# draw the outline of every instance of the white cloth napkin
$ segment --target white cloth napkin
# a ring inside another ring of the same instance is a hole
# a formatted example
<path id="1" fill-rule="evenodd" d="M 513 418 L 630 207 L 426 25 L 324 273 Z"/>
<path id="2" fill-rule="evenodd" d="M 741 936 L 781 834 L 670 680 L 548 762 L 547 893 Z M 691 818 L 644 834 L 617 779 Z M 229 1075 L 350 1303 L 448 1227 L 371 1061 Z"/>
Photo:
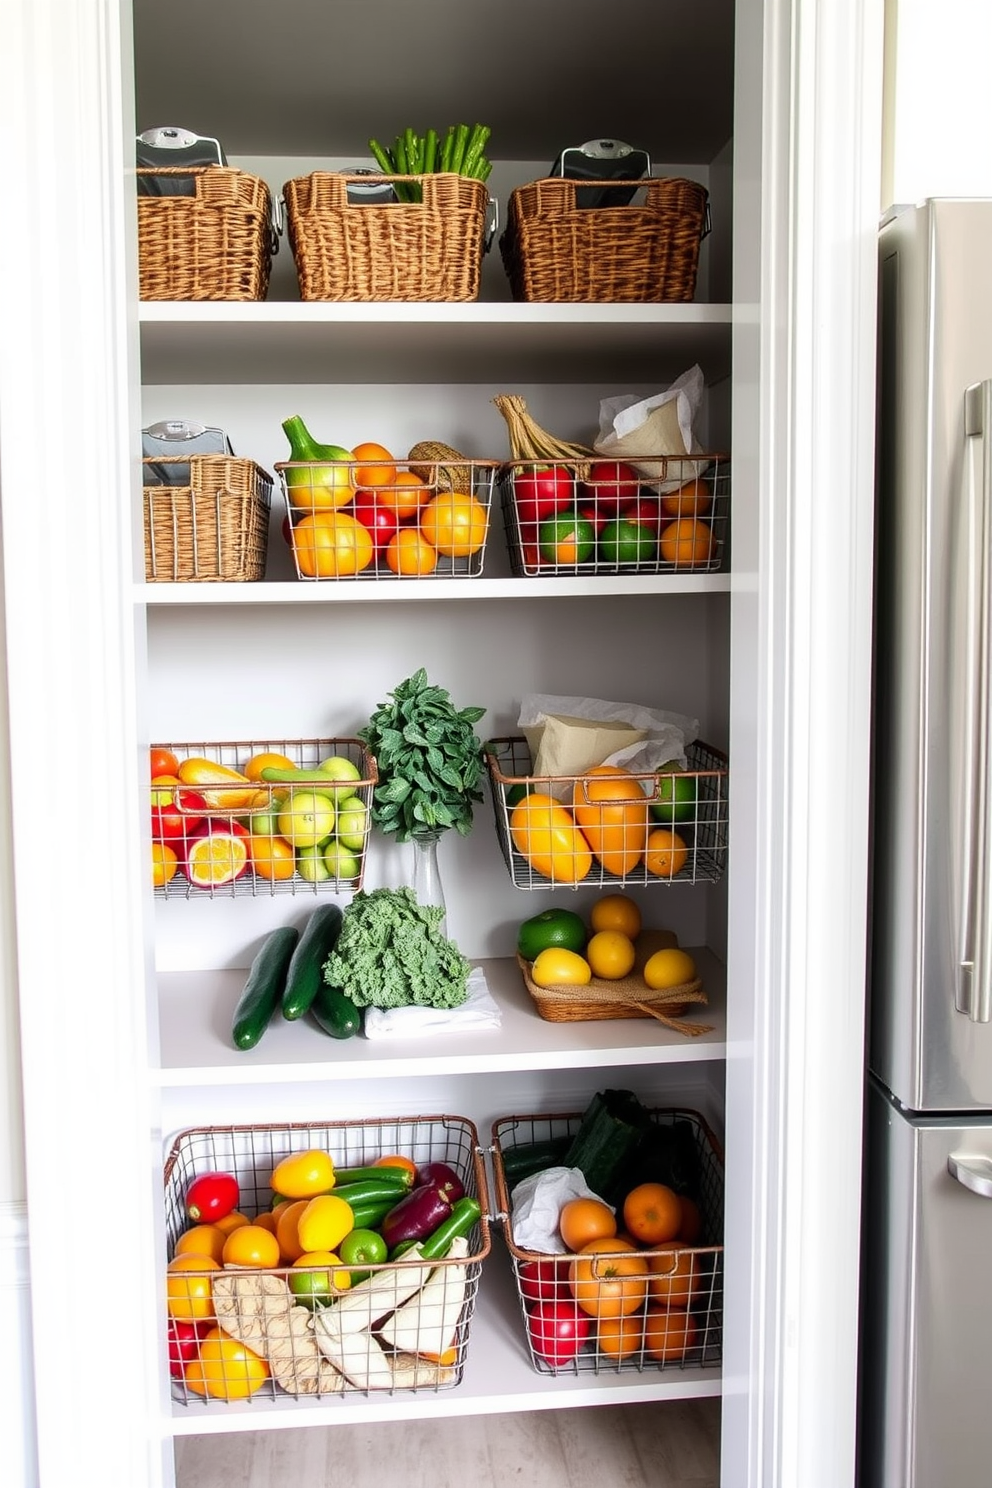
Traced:
<path id="1" fill-rule="evenodd" d="M 411 1005 L 390 1009 L 366 1008 L 363 1033 L 370 1039 L 397 1037 L 408 1038 L 447 1033 L 459 1033 L 478 1029 L 500 1027 L 501 1010 L 490 992 L 482 968 L 473 968 L 468 976 L 466 1001 L 456 1008 L 448 1009 Z"/>

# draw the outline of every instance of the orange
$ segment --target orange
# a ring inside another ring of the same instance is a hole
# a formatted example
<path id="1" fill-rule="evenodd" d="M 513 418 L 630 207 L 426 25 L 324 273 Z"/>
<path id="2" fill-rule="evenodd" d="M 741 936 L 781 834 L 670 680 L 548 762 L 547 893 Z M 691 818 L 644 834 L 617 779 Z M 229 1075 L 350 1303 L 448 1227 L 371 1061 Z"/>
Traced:
<path id="1" fill-rule="evenodd" d="M 591 981 L 592 969 L 588 961 L 582 956 L 565 947 L 549 946 L 539 952 L 531 966 L 531 979 L 537 986 L 546 987 L 561 985 L 586 985 Z"/>
<path id="2" fill-rule="evenodd" d="M 617 930 L 602 930 L 595 933 L 589 940 L 585 949 L 585 956 L 595 976 L 608 980 L 617 980 L 625 976 L 633 969 L 636 957 L 634 945 L 628 936 Z"/>
<path id="3" fill-rule="evenodd" d="M 235 1210 L 213 1223 L 213 1227 L 219 1229 L 226 1235 L 236 1228 L 249 1224 L 250 1220 L 244 1213 Z"/>
<path id="4" fill-rule="evenodd" d="M 225 1266 L 264 1268 L 278 1267 L 280 1260 L 280 1247 L 275 1234 L 267 1227 L 252 1223 L 234 1229 L 226 1238 L 223 1251 L 222 1260 Z"/>
<path id="5" fill-rule="evenodd" d="M 663 1302 L 673 1309 L 688 1309 L 694 1296 L 701 1288 L 702 1280 L 693 1250 L 683 1242 L 675 1241 L 657 1254 L 647 1257 L 651 1276 L 649 1282 L 649 1298 Z"/>
<path id="6" fill-rule="evenodd" d="M 417 528 L 407 527 L 399 530 L 389 541 L 385 555 L 387 566 L 395 573 L 402 576 L 425 576 L 433 573 L 437 565 L 437 552 Z"/>
<path id="7" fill-rule="evenodd" d="M 656 827 L 649 831 L 645 845 L 644 858 L 645 866 L 650 874 L 663 878 L 674 878 L 684 866 L 688 857 L 688 847 L 684 840 L 676 833 L 666 828 Z"/>
<path id="8" fill-rule="evenodd" d="M 280 836 L 266 836 L 251 834 L 249 841 L 249 852 L 256 875 L 269 881 L 288 880 L 294 876 L 296 864 L 294 849 L 286 839 Z"/>
<path id="9" fill-rule="evenodd" d="M 348 513 L 338 510 L 317 512 L 305 517 L 292 528 L 294 554 L 299 572 L 308 578 L 325 578 L 348 577 L 363 571 L 372 563 L 375 551 L 372 536 L 364 526 Z"/>
<path id="10" fill-rule="evenodd" d="M 590 925 L 593 931 L 612 930 L 621 932 L 631 940 L 635 940 L 640 932 L 642 924 L 641 912 L 637 904 L 626 895 L 618 893 L 604 895 L 592 905 L 590 913 Z"/>
<path id="11" fill-rule="evenodd" d="M 226 1236 L 224 1231 L 214 1224 L 201 1224 L 192 1226 L 178 1237 L 174 1249 L 174 1256 L 186 1253 L 191 1253 L 208 1256 L 219 1264 L 222 1262 L 222 1254 Z"/>
<path id="12" fill-rule="evenodd" d="M 569 1270 L 569 1286 L 580 1309 L 595 1318 L 613 1318 L 633 1314 L 644 1304 L 650 1275 L 646 1258 L 630 1246 L 616 1239 L 602 1238 L 590 1241 L 571 1262 Z"/>
<path id="13" fill-rule="evenodd" d="M 352 453 L 356 463 L 354 474 L 355 486 L 374 489 L 392 483 L 396 472 L 393 454 L 385 447 L 375 442 L 367 441 L 354 446 Z"/>
<path id="14" fill-rule="evenodd" d="M 248 1347 L 218 1327 L 210 1330 L 200 1342 L 197 1356 L 187 1364 L 184 1376 L 186 1385 L 196 1394 L 229 1401 L 245 1399 L 254 1394 L 270 1377 L 269 1365 L 261 1357 Z"/>
<path id="15" fill-rule="evenodd" d="M 601 765 L 574 782 L 572 797 L 573 814 L 595 856 L 607 872 L 623 877 L 634 869 L 643 857 L 650 824 L 649 803 L 637 776 L 620 767 Z"/>
<path id="16" fill-rule="evenodd" d="M 663 494 L 660 501 L 662 511 L 667 515 L 688 518 L 704 516 L 712 504 L 712 491 L 708 483 L 702 479 L 694 479 L 685 483 L 675 491 Z"/>
<path id="17" fill-rule="evenodd" d="M 622 1210 L 624 1225 L 635 1241 L 648 1246 L 656 1246 L 676 1238 L 682 1221 L 682 1212 L 680 1198 L 669 1186 L 655 1182 L 646 1182 L 635 1186 L 625 1197 Z"/>
<path id="18" fill-rule="evenodd" d="M 242 772 L 248 780 L 255 782 L 261 781 L 262 777 L 261 771 L 265 768 L 296 769 L 295 763 L 285 755 L 277 752 L 263 751 L 252 756 L 245 765 Z"/>
<path id="19" fill-rule="evenodd" d="M 264 1228 L 274 1235 L 276 1231 L 277 1217 L 274 1211 L 261 1211 L 251 1222 L 253 1226 Z"/>
<path id="20" fill-rule="evenodd" d="M 420 529 L 427 540 L 441 555 L 449 557 L 466 557 L 478 552 L 484 545 L 488 527 L 488 514 L 485 507 L 470 494 L 452 491 L 436 495 L 422 508 L 419 520 Z"/>
<path id="21" fill-rule="evenodd" d="M 611 1208 L 602 1200 L 592 1197 L 580 1197 L 568 1201 L 563 1205 L 559 1214 L 559 1232 L 568 1250 L 574 1252 L 580 1251 L 592 1240 L 615 1237 L 617 1227 L 616 1218 Z"/>
<path id="22" fill-rule="evenodd" d="M 167 1288 L 167 1302 L 169 1315 L 177 1320 L 194 1322 L 214 1317 L 211 1273 L 219 1272 L 223 1267 L 208 1255 L 186 1252 L 175 1257 L 168 1265 Z"/>
<path id="23" fill-rule="evenodd" d="M 163 886 L 172 880 L 178 870 L 178 860 L 176 852 L 167 844 L 157 841 L 151 842 L 153 886 L 158 887 Z"/>
<path id="24" fill-rule="evenodd" d="M 661 1307 L 650 1307 L 645 1316 L 644 1339 L 647 1352 L 654 1358 L 664 1362 L 681 1362 L 688 1351 L 696 1344 L 698 1336 L 698 1326 L 690 1313 L 682 1310 L 669 1311 Z"/>
<path id="25" fill-rule="evenodd" d="M 248 838 L 233 831 L 219 830 L 205 833 L 189 844 L 186 861 L 186 870 L 189 881 L 199 886 L 222 885 L 233 881 L 244 871 L 248 862 Z"/>
<path id="26" fill-rule="evenodd" d="M 666 947 L 654 953 L 648 960 L 642 970 L 645 984 L 653 990 L 659 990 L 682 986 L 695 980 L 697 974 L 695 964 L 691 956 L 685 951 L 675 947 Z"/>
<path id="27" fill-rule="evenodd" d="M 514 847 L 534 870 L 543 876 L 559 883 L 578 883 L 588 875 L 592 866 L 592 855 L 589 844 L 570 812 L 546 792 L 532 791 L 512 808 L 509 825 Z"/>
<path id="28" fill-rule="evenodd" d="M 680 1196 L 682 1209 L 682 1221 L 678 1235 L 679 1240 L 690 1245 L 700 1238 L 702 1231 L 702 1216 L 698 1204 L 690 1198 L 684 1195 Z"/>
<path id="29" fill-rule="evenodd" d="M 150 779 L 162 776 L 177 776 L 179 762 L 178 758 L 174 752 L 162 746 L 158 746 L 150 748 Z"/>
<path id="30" fill-rule="evenodd" d="M 393 474 L 390 482 L 376 488 L 378 498 L 383 505 L 392 509 L 401 521 L 414 517 L 431 499 L 431 488 L 410 470 L 396 470 Z"/>
<path id="31" fill-rule="evenodd" d="M 309 1199 L 303 1198 L 292 1202 L 280 1210 L 277 1215 L 276 1236 L 278 1243 L 282 1264 L 291 1264 L 305 1252 L 306 1248 L 300 1240 L 298 1230 L 298 1221 L 310 1203 Z"/>
<path id="32" fill-rule="evenodd" d="M 712 531 L 709 524 L 691 517 L 681 517 L 663 528 L 659 540 L 659 554 L 662 560 L 680 568 L 691 568 L 706 564 L 714 554 L 715 545 Z"/>
<path id="33" fill-rule="evenodd" d="M 598 1323 L 596 1334 L 597 1346 L 600 1352 L 610 1358 L 621 1359 L 627 1358 L 640 1351 L 643 1346 L 643 1336 L 644 1324 L 642 1315 L 637 1312 L 617 1317 L 601 1318 Z"/>

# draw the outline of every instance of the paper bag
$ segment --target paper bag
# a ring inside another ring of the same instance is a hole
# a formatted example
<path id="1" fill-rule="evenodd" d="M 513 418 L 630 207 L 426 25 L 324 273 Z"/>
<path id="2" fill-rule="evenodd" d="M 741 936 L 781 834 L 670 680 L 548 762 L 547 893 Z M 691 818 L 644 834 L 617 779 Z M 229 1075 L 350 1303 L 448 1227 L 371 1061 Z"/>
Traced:
<path id="1" fill-rule="evenodd" d="M 639 401 L 634 394 L 602 400 L 600 407 L 600 430 L 594 448 L 598 454 L 621 460 L 631 465 L 659 493 L 674 490 L 689 480 L 702 475 L 710 463 L 707 459 L 693 461 L 682 458 L 701 451 L 692 425 L 701 403 L 704 386 L 702 371 L 696 364 L 661 393 Z M 666 469 L 665 462 L 646 458 L 653 455 L 675 457 L 680 463 Z"/>

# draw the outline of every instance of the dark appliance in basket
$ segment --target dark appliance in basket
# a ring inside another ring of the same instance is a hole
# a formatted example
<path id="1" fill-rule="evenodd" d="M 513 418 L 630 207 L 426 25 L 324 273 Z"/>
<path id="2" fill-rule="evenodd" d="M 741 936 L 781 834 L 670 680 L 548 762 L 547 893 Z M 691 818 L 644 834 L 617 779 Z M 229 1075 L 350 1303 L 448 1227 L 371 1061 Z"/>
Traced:
<path id="1" fill-rule="evenodd" d="M 613 187 L 599 185 L 578 189 L 575 194 L 576 207 L 595 208 L 605 206 L 625 206 L 633 199 L 637 188 L 628 184 L 651 174 L 651 161 L 647 152 L 613 138 L 597 138 L 580 145 L 562 149 L 550 170 L 549 175 L 591 182 L 623 181 L 626 185 Z"/>
<path id="2" fill-rule="evenodd" d="M 173 174 L 178 168 L 228 164 L 220 141 L 210 137 L 201 137 L 186 129 L 171 125 L 152 128 L 138 135 L 136 141 L 137 193 L 144 196 L 195 196 L 195 185 L 192 177 Z M 169 174 L 157 174 L 160 169 Z"/>

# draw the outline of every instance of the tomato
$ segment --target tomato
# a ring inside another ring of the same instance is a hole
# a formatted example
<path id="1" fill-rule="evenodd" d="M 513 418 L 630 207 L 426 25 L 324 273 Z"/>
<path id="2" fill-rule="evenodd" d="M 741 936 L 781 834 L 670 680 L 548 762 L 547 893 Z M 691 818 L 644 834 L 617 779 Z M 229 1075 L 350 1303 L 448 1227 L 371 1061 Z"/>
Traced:
<path id="1" fill-rule="evenodd" d="M 647 1259 L 632 1246 L 617 1239 L 604 1238 L 590 1241 L 570 1263 L 569 1284 L 577 1305 L 592 1317 L 607 1318 L 629 1315 L 643 1305 L 648 1291 L 649 1273 Z"/>
<path id="2" fill-rule="evenodd" d="M 236 1209 L 240 1195 L 237 1179 L 229 1172 L 209 1171 L 194 1179 L 186 1191 L 185 1204 L 187 1214 L 194 1223 L 212 1224 L 228 1215 Z"/>
<path id="3" fill-rule="evenodd" d="M 602 511 L 609 511 L 613 517 L 626 505 L 637 499 L 640 487 L 640 479 L 637 471 L 628 464 L 618 461 L 597 461 L 592 464 L 585 485 L 588 494 Z"/>
<path id="4" fill-rule="evenodd" d="M 160 776 L 176 776 L 178 769 L 179 761 L 174 752 L 162 746 L 155 746 L 150 749 L 150 778 L 154 779 Z"/>
<path id="5" fill-rule="evenodd" d="M 568 1285 L 568 1262 L 549 1259 L 523 1262 L 518 1269 L 518 1284 L 522 1297 L 529 1303 L 568 1301 L 571 1296 Z"/>
<path id="6" fill-rule="evenodd" d="M 576 1357 L 585 1341 L 590 1337 L 592 1326 L 590 1319 L 572 1300 L 555 1302 L 545 1301 L 538 1302 L 528 1315 L 527 1324 L 531 1347 L 535 1356 L 554 1366 L 570 1363 Z"/>
<path id="7" fill-rule="evenodd" d="M 563 510 L 575 501 L 577 484 L 574 472 L 567 465 L 531 465 L 515 471 L 512 477 L 512 487 L 516 506 L 522 520 L 537 521 Z"/>
<path id="8" fill-rule="evenodd" d="M 170 1374 L 175 1378 L 182 1378 L 186 1364 L 197 1355 L 199 1339 L 208 1331 L 206 1323 L 195 1323 L 170 1317 L 168 1321 L 168 1353 Z"/>
<path id="9" fill-rule="evenodd" d="M 202 796 L 193 791 L 181 790 L 170 794 L 170 801 L 153 805 L 151 834 L 154 840 L 165 842 L 171 842 L 193 834 L 201 825 L 208 810 L 207 804 Z M 159 796 L 164 792 L 156 791 L 154 795 Z"/>
<path id="10" fill-rule="evenodd" d="M 382 554 L 399 528 L 400 520 L 398 514 L 392 507 L 383 502 L 378 494 L 372 490 L 359 490 L 352 505 L 353 516 L 370 532 L 376 553 Z"/>

